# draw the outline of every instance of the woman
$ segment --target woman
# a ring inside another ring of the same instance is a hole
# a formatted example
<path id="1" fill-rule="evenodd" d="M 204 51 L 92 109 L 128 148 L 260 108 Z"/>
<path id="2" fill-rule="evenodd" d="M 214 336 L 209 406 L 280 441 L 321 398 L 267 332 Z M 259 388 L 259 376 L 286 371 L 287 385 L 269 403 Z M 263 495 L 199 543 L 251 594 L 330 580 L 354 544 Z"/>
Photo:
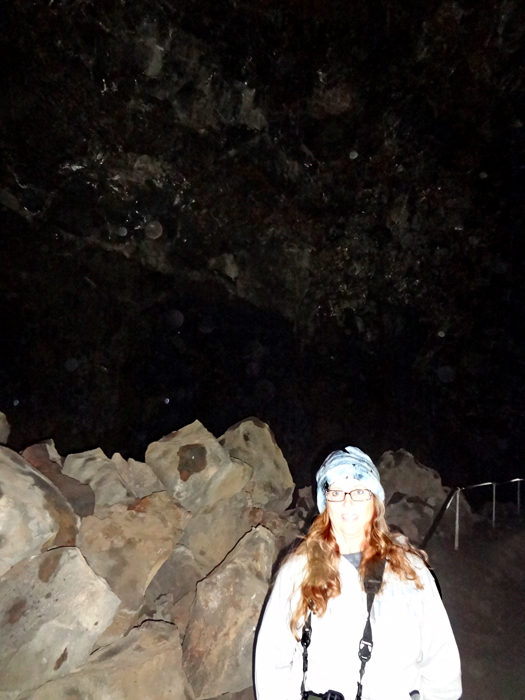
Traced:
<path id="1" fill-rule="evenodd" d="M 405 538 L 391 534 L 385 521 L 384 493 L 377 470 L 368 456 L 354 446 L 329 455 L 316 475 L 319 514 L 303 542 L 281 567 L 262 619 L 257 641 L 255 660 L 255 686 L 258 700 L 301 700 L 301 688 L 322 695 L 331 690 L 342 694 L 345 700 L 356 699 L 362 661 L 358 655 L 368 615 L 364 583 L 379 560 L 387 560 L 381 587 L 374 599 L 370 616 L 373 642 L 370 659 L 365 663 L 362 684 L 362 700 L 458 700 L 462 694 L 459 654 L 446 612 L 422 553 L 410 546 Z M 305 623 L 311 617 L 311 642 L 307 649 L 307 672 L 303 675 L 303 649 L 300 642 Z"/>

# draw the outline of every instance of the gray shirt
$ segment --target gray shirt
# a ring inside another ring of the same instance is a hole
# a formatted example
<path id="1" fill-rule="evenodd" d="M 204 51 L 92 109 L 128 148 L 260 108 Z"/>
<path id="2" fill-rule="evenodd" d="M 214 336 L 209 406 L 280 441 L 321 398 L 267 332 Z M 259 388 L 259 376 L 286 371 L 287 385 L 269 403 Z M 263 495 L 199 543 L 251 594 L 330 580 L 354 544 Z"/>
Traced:
<path id="1" fill-rule="evenodd" d="M 357 553 L 344 554 L 343 557 L 348 561 L 355 566 L 356 569 L 360 569 L 359 568 L 361 561 L 362 556 L 362 552 L 355 552 Z"/>

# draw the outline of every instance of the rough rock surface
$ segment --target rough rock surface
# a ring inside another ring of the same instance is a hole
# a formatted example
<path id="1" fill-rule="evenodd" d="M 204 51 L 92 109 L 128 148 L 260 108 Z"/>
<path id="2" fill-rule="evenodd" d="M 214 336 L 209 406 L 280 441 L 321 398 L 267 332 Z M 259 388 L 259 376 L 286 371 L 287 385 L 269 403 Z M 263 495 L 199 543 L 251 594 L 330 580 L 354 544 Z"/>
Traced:
<path id="1" fill-rule="evenodd" d="M 410 452 L 402 449 L 395 451 L 386 451 L 377 464 L 385 491 L 386 517 L 388 523 L 401 531 L 416 545 L 420 543 L 430 527 L 447 496 L 450 489 L 443 487 L 440 475 L 435 471 L 419 463 Z M 460 506 L 461 528 L 471 529 L 473 520 L 471 510 L 462 494 L 460 494 Z M 449 532 L 454 525 L 454 509 L 451 505 L 446 512 L 438 528 L 439 532 Z"/>
<path id="2" fill-rule="evenodd" d="M 6 416 L 3 412 L 0 411 L 0 444 L 6 444 L 8 440 L 10 432 L 10 426 Z"/>
<path id="3" fill-rule="evenodd" d="M 252 507 L 250 496 L 245 491 L 241 491 L 228 500 L 222 500 L 209 507 L 203 508 L 192 518 L 186 527 L 181 543 L 189 548 L 193 554 L 196 561 L 207 573 L 220 563 L 239 541 L 249 530 L 260 522 L 262 515 L 261 510 Z"/>
<path id="4" fill-rule="evenodd" d="M 251 494 L 253 506 L 277 512 L 285 510 L 292 500 L 294 485 L 287 463 L 268 425 L 257 418 L 250 417 L 231 427 L 219 440 L 232 457 L 242 460 L 253 468 L 253 475 L 244 488 Z"/>
<path id="5" fill-rule="evenodd" d="M 56 449 L 52 440 L 48 440 L 28 447 L 22 452 L 22 456 L 36 469 L 46 476 L 58 489 L 65 497 L 79 516 L 83 517 L 94 514 L 95 496 L 90 486 L 68 476 L 62 473 L 62 467 L 63 461 Z"/>
<path id="6" fill-rule="evenodd" d="M 106 644 L 123 635 L 133 626 L 143 602 L 146 590 L 153 578 L 170 555 L 181 536 L 190 514 L 171 501 L 165 492 L 159 492 L 128 505 L 118 504 L 108 509 L 107 517 L 101 520 L 93 516 L 84 519 L 78 537 L 78 546 L 95 573 L 104 578 L 122 603 L 111 625 L 100 639 L 100 644 Z"/>
<path id="7" fill-rule="evenodd" d="M 166 560 L 150 583 L 145 595 L 146 613 L 156 619 L 163 619 L 174 622 L 173 605 L 189 594 L 195 594 L 197 582 L 204 578 L 208 572 L 196 562 L 192 551 L 181 544 L 177 544 L 170 557 Z"/>
<path id="8" fill-rule="evenodd" d="M 90 485 L 95 495 L 95 501 L 94 516 L 103 517 L 106 513 L 108 508 L 118 503 L 132 501 L 133 497 L 122 480 L 117 470 L 115 463 L 110 460 L 99 447 L 80 453 L 68 455 L 64 460 L 63 473 L 83 483 Z"/>
<path id="9" fill-rule="evenodd" d="M 111 459 L 115 464 L 118 473 L 130 492 L 137 498 L 141 499 L 154 493 L 165 490 L 164 486 L 159 480 L 148 465 L 133 459 L 125 460 L 119 453 L 115 453 Z"/>
<path id="10" fill-rule="evenodd" d="M 104 700 L 143 700 L 150 698 L 157 700 L 193 700 L 193 693 L 182 669 L 182 656 L 179 634 L 175 626 L 161 622 L 145 622 L 138 628 L 132 630 L 127 637 L 94 653 L 82 669 L 65 677 L 47 683 L 39 689 L 20 695 L 20 700 Z"/>
<path id="11" fill-rule="evenodd" d="M 226 692 L 237 692 L 251 685 L 252 679 L 251 663 L 254 632 L 267 591 L 273 562 L 276 553 L 274 536 L 265 528 L 259 525 L 243 537 L 236 547 L 216 570 L 197 586 L 197 596 L 192 608 L 183 644 L 183 656 L 184 668 L 194 691 L 196 700 L 218 696 Z"/>
<path id="12" fill-rule="evenodd" d="M 93 645 L 112 621 L 120 602 L 104 580 L 95 575 L 78 549 L 64 547 L 19 562 L 0 579 L 0 689 L 5 691 L 30 689 L 75 670 L 87 661 Z"/>
<path id="13" fill-rule="evenodd" d="M 53 484 L 22 457 L 3 445 L 0 449 L 0 575 L 4 573 L 12 566 L 26 557 L 36 554 L 53 546 L 64 546 L 73 545 L 78 531 L 79 520 L 68 502 Z"/>
<path id="14" fill-rule="evenodd" d="M 253 469 L 243 462 L 232 460 L 225 449 L 220 445 L 216 439 L 198 420 L 191 424 L 180 429 L 149 445 L 146 454 L 146 462 L 165 486 L 171 496 L 190 512 L 194 512 L 205 506 L 210 506 L 222 499 L 227 499 L 239 491 L 251 477 Z"/>

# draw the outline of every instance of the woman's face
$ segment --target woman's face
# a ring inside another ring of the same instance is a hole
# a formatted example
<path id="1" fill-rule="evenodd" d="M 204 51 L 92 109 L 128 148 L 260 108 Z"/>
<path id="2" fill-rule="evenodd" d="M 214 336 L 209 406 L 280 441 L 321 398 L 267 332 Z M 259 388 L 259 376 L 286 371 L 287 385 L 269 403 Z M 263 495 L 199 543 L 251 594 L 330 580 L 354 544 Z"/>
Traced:
<path id="1" fill-rule="evenodd" d="M 366 501 L 358 502 L 352 500 L 350 495 L 346 495 L 344 501 L 340 502 L 327 501 L 327 510 L 334 532 L 336 539 L 343 553 L 347 553 L 360 550 L 366 538 L 366 528 L 374 516 L 374 502 L 373 497 Z M 330 489 L 348 492 L 354 489 L 362 489 L 361 483 L 354 479 L 342 479 L 331 484 Z"/>

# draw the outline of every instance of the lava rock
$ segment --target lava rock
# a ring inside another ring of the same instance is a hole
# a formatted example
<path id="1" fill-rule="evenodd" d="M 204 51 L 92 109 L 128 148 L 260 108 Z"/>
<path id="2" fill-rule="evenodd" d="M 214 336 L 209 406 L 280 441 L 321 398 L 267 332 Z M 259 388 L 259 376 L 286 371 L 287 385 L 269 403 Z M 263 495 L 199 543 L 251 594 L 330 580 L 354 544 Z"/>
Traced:
<path id="1" fill-rule="evenodd" d="M 213 505 L 220 500 L 229 498 L 239 491 L 252 476 L 251 466 L 240 461 L 233 461 L 225 450 L 211 433 L 207 431 L 199 421 L 195 422 L 149 445 L 146 454 L 146 461 L 174 499 L 191 512 L 195 512 L 204 507 Z"/>
<path id="2" fill-rule="evenodd" d="M 289 470 L 288 465 L 268 425 L 257 418 L 249 418 L 231 427 L 219 440 L 231 456 L 244 461 L 253 468 L 253 474 L 245 489 L 251 494 L 253 506 L 276 512 L 283 512 L 291 502 L 294 488 L 294 483 Z"/>
<path id="3" fill-rule="evenodd" d="M 165 700 L 193 700 L 193 693 L 182 669 L 182 656 L 179 634 L 175 626 L 161 622 L 150 621 L 131 631 L 127 637 L 97 651 L 90 658 L 88 663 L 80 670 L 63 678 L 49 682 L 36 690 L 21 695 L 19 700 L 72 700 L 72 698 L 90 698 L 90 700 L 101 700 L 123 698 L 127 700 L 143 700 L 149 696 Z"/>
<path id="4" fill-rule="evenodd" d="M 78 545 L 93 570 L 106 581 L 122 603 L 112 623 L 105 633 L 99 644 L 107 644 L 126 633 L 133 625 L 142 606 L 147 587 L 164 562 L 168 559 L 181 536 L 190 514 L 170 500 L 166 492 L 153 494 L 128 506 L 118 504 L 108 509 L 107 515 L 102 521 L 93 516 L 83 519 L 78 538 Z"/>
<path id="5" fill-rule="evenodd" d="M 87 661 L 94 643 L 111 623 L 120 602 L 104 580 L 95 575 L 78 549 L 64 547 L 21 561 L 0 579 L 0 686 L 4 691 L 33 689 L 48 681 L 72 672 Z"/>
<path id="6" fill-rule="evenodd" d="M 252 507 L 250 496 L 245 491 L 241 491 L 230 499 L 221 501 L 211 506 L 202 509 L 191 519 L 186 528 L 180 543 L 191 549 L 197 563 L 207 572 L 211 571 L 233 549 L 236 544 L 249 530 L 260 522 L 262 514 L 260 510 Z"/>
<path id="7" fill-rule="evenodd" d="M 6 416 L 3 412 L 0 412 L 0 444 L 6 444 L 8 440 L 10 432 L 10 426 Z"/>
<path id="8" fill-rule="evenodd" d="M 117 470 L 116 464 L 107 457 L 101 448 L 91 450 L 80 453 L 68 455 L 65 459 L 63 473 L 83 483 L 90 485 L 95 495 L 95 502 L 94 515 L 103 518 L 108 508 L 118 503 L 134 501 L 134 497 L 129 492 L 125 484 L 122 480 Z"/>
<path id="9" fill-rule="evenodd" d="M 6 447 L 0 447 L 0 575 L 25 558 L 52 547 L 74 545 L 80 521 L 69 503 L 51 481 L 33 467 L 22 457 Z"/>
<path id="10" fill-rule="evenodd" d="M 173 607 L 183 598 L 189 594 L 195 594 L 197 582 L 203 579 L 209 571 L 197 563 L 191 550 L 181 544 L 177 544 L 169 558 L 163 564 L 149 585 L 145 595 L 145 603 L 148 615 L 156 619 L 163 619 L 167 621 L 175 622 Z"/>
<path id="11" fill-rule="evenodd" d="M 164 487 L 147 464 L 137 461 L 133 459 L 125 460 L 119 453 L 115 453 L 110 460 L 115 463 L 117 471 L 129 492 L 133 494 L 136 498 L 140 499 L 150 495 L 155 492 L 165 491 Z"/>
<path id="12" fill-rule="evenodd" d="M 267 591 L 276 550 L 274 537 L 266 528 L 259 526 L 244 536 L 217 569 L 197 586 L 197 596 L 192 608 L 183 644 L 183 665 L 197 700 L 218 696 L 224 693 L 240 691 L 252 685 L 252 653 L 254 632 Z"/>
<path id="13" fill-rule="evenodd" d="M 48 440 L 28 447 L 22 452 L 22 456 L 36 469 L 47 477 L 67 499 L 78 516 L 83 517 L 94 514 L 95 496 L 90 486 L 68 476 L 62 473 L 62 465 L 63 461 L 56 449 L 52 440 Z"/>

